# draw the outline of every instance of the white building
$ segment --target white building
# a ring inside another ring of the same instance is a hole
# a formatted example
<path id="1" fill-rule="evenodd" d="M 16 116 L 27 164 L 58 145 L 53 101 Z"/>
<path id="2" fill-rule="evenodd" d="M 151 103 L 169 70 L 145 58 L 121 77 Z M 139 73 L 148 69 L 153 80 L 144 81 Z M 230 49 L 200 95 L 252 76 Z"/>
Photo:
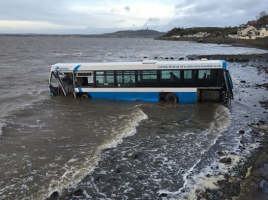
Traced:
<path id="1" fill-rule="evenodd" d="M 268 26 L 266 25 L 265 27 L 255 26 L 249 26 L 239 27 L 237 34 L 239 40 L 240 39 L 256 39 L 257 37 L 259 38 L 263 38 L 268 36 Z"/>

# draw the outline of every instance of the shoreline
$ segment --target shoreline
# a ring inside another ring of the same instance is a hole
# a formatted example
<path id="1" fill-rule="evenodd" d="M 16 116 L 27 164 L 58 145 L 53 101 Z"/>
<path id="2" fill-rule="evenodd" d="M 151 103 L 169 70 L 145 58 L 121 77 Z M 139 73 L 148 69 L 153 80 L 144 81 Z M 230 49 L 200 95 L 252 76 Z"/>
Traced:
<path id="1" fill-rule="evenodd" d="M 263 114 L 262 116 L 263 118 L 258 121 L 246 125 L 252 128 L 250 134 L 255 137 L 258 142 L 259 142 L 259 146 L 250 153 L 243 162 L 239 162 L 237 166 L 231 170 L 224 180 L 217 182 L 219 189 L 214 190 L 208 189 L 204 192 L 200 193 L 199 198 L 206 197 L 207 200 L 211 199 L 253 200 L 268 200 L 268 195 L 263 192 L 259 185 L 262 180 L 268 181 L 268 94 L 266 98 L 263 102 L 253 102 L 260 105 L 261 105 Z M 246 66 L 255 67 L 259 73 L 264 73 L 268 74 L 268 54 L 252 54 L 250 55 L 214 55 L 204 56 L 200 55 L 198 58 L 218 59 L 222 59 L 231 62 L 243 63 Z M 266 78 L 267 82 L 266 83 L 253 86 L 256 89 L 263 87 L 267 92 L 268 88 L 268 81 Z M 245 148 L 243 144 L 247 143 L 247 138 L 243 138 L 240 142 L 241 142 L 240 148 Z M 256 64 L 249 65 L 249 60 Z M 244 134 L 242 129 L 240 133 L 240 134 Z"/>
<path id="2" fill-rule="evenodd" d="M 185 37 L 181 38 L 161 37 L 157 38 L 155 38 L 155 40 L 174 41 L 174 42 L 179 41 L 184 41 L 201 43 L 208 44 L 208 43 L 217 44 L 222 44 L 231 45 L 237 47 L 257 48 L 259 49 L 268 50 L 268 39 L 263 38 L 259 39 L 252 40 L 240 39 L 236 39 L 225 37 L 206 37 L 202 39 L 203 38 L 189 38 Z"/>

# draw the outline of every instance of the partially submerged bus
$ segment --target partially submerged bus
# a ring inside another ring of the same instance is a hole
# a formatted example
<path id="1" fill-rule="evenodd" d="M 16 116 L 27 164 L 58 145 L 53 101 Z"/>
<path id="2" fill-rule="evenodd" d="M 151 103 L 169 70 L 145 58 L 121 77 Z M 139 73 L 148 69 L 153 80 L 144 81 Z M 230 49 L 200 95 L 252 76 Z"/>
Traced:
<path id="1" fill-rule="evenodd" d="M 202 101 L 216 101 L 227 102 L 234 97 L 232 92 L 233 84 L 225 61 L 217 60 L 177 61 L 168 61 L 146 60 L 141 62 L 122 62 L 100 63 L 67 63 L 51 65 L 51 72 L 49 80 L 49 88 L 51 95 L 71 95 L 75 97 L 81 97 L 93 99 L 108 99 L 138 101 L 161 101 L 187 103 L 194 103 Z"/>

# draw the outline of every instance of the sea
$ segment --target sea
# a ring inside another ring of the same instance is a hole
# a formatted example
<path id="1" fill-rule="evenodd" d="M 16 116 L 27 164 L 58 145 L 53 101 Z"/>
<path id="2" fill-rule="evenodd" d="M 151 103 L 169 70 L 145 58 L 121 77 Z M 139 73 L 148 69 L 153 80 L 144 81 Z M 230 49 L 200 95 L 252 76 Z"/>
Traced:
<path id="1" fill-rule="evenodd" d="M 58 63 L 69 63 L 141 61 L 145 59 L 173 60 L 186 59 L 193 55 L 230 54 L 256 54 L 267 53 L 267 51 L 253 48 L 237 47 L 227 45 L 207 44 L 178 41 L 162 41 L 149 38 L 103 38 L 69 37 L 37 37 L 1 36 L 0 41 L 0 182 L 0 199 L 40 200 L 49 198 L 56 190 L 59 194 L 81 190 L 83 195 L 67 197 L 71 199 L 196 199 L 196 194 L 206 188 L 217 189 L 217 181 L 223 179 L 233 166 L 257 147 L 258 143 L 250 133 L 251 128 L 245 124 L 261 120 L 263 112 L 251 97 L 262 99 L 266 96 L 262 89 L 252 94 L 250 88 L 242 86 L 240 80 L 250 80 L 250 86 L 265 80 L 266 76 L 258 73 L 254 66 L 245 67 L 243 64 L 227 63 L 235 84 L 234 94 L 235 100 L 226 106 L 220 103 L 172 104 L 161 102 L 124 101 L 106 100 L 96 100 L 59 96 L 49 96 L 48 83 L 51 65 Z M 222 155 L 217 152 L 223 152 L 232 159 L 232 164 L 227 166 L 219 161 Z M 247 137 L 249 143 L 241 145 L 241 137 Z M 245 131 L 244 135 L 238 134 L 241 129 Z"/>

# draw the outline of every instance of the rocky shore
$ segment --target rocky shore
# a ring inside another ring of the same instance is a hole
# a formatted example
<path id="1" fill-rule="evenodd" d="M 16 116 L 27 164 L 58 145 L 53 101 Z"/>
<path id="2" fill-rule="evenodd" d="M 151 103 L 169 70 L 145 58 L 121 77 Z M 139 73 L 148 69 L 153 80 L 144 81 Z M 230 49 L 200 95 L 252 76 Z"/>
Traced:
<path id="1" fill-rule="evenodd" d="M 255 102 L 261 105 L 263 114 L 263 118 L 256 122 L 251 122 L 253 123 L 247 125 L 253 128 L 250 134 L 257 138 L 259 143 L 259 147 L 253 151 L 249 157 L 244 161 L 238 164 L 236 168 L 233 169 L 232 174 L 234 175 L 227 175 L 223 181 L 218 182 L 220 189 L 216 191 L 208 190 L 206 192 L 206 199 L 222 199 L 245 200 L 263 200 L 268 199 L 268 195 L 260 188 L 260 182 L 263 180 L 268 181 L 268 80 L 266 77 L 266 82 L 261 84 L 257 84 L 253 87 L 256 89 L 263 87 L 264 89 L 265 87 L 266 97 L 263 101 Z M 250 66 L 252 67 L 256 67 L 259 73 L 266 73 L 268 76 L 268 54 L 260 54 L 258 55 L 227 55 L 221 56 L 217 55 L 209 56 L 210 59 L 221 59 L 225 60 L 229 62 L 235 62 L 244 63 L 244 67 Z M 241 148 L 243 148 L 243 144 L 247 142 L 242 140 L 241 143 Z M 244 134 L 243 129 L 238 133 Z"/>
<path id="2" fill-rule="evenodd" d="M 227 37 L 207 37 L 203 38 L 189 37 L 173 38 L 175 37 L 158 37 L 160 38 L 155 38 L 155 40 L 177 41 L 186 41 L 202 43 L 224 44 L 233 45 L 233 46 L 248 47 L 263 49 L 268 49 L 268 39 L 266 38 L 259 38 L 254 40 L 238 39 L 231 38 Z"/>
<path id="3" fill-rule="evenodd" d="M 268 200 L 268 194 L 264 193 L 260 186 L 260 182 L 263 180 L 268 181 L 268 80 L 266 77 L 266 82 L 264 83 L 254 85 L 255 89 L 261 88 L 265 88 L 266 97 L 263 101 L 255 102 L 256 104 L 260 103 L 263 112 L 262 119 L 258 119 L 260 120 L 247 125 L 253 129 L 250 133 L 255 139 L 259 143 L 259 147 L 255 149 L 247 159 L 240 162 L 236 167 L 231 169 L 229 174 L 225 175 L 225 179 L 217 182 L 219 189 L 213 190 L 208 189 L 204 192 L 200 192 L 196 199 L 216 200 L 217 199 L 240 200 Z M 198 56 L 198 58 L 218 59 L 225 60 L 228 62 L 236 62 L 241 64 L 245 67 L 255 67 L 259 73 L 266 73 L 268 77 L 268 54 L 253 54 L 251 55 L 222 55 Z M 240 146 L 242 150 L 247 142 L 247 138 L 242 138 Z M 244 134 L 245 130 L 240 130 L 238 134 Z M 228 165 L 228 161 L 224 161 L 227 165 Z M 246 83 L 248 81 L 240 81 Z M 222 154 L 222 152 L 218 152 L 218 154 Z"/>
<path id="4" fill-rule="evenodd" d="M 223 179 L 217 182 L 218 189 L 206 189 L 206 191 L 196 191 L 196 199 L 201 200 L 264 200 L 268 199 L 268 194 L 264 193 L 259 185 L 262 180 L 268 181 L 268 78 L 266 82 L 260 82 L 259 84 L 251 85 L 246 84 L 251 80 L 240 80 L 240 82 L 245 84 L 244 86 L 249 89 L 254 90 L 263 89 L 266 93 L 266 98 L 261 101 L 254 100 L 254 97 L 250 97 L 252 101 L 248 102 L 253 106 L 260 105 L 258 112 L 262 113 L 257 120 L 246 125 L 251 128 L 250 134 L 259 144 L 259 146 L 251 152 L 249 156 L 239 161 L 235 167 L 229 169 L 229 173 L 225 174 Z M 188 59 L 199 59 L 203 58 L 225 60 L 230 63 L 236 63 L 242 65 L 242 67 L 255 67 L 259 74 L 265 73 L 267 78 L 268 76 L 268 54 L 256 54 L 254 55 L 196 55 L 189 56 Z M 84 192 L 84 188 L 77 188 L 59 192 L 55 191 L 47 200 L 64 199 L 87 199 Z M 217 154 L 223 157 L 220 162 L 228 166 L 233 161 L 228 156 L 237 154 L 234 152 L 224 152 L 218 151 Z M 247 137 L 242 137 L 239 146 L 240 150 L 245 149 L 247 143 L 251 143 Z M 159 195 L 159 199 L 172 199 L 173 197 L 163 193 Z M 245 130 L 239 130 L 238 134 L 243 135 L 245 134 Z M 139 157 L 138 153 L 132 157 L 135 159 Z M 240 116 L 246 118 L 249 116 Z M 120 169 L 118 169 L 118 173 L 120 173 Z M 101 177 L 93 177 L 98 179 Z M 113 181 L 112 179 L 108 181 Z"/>

